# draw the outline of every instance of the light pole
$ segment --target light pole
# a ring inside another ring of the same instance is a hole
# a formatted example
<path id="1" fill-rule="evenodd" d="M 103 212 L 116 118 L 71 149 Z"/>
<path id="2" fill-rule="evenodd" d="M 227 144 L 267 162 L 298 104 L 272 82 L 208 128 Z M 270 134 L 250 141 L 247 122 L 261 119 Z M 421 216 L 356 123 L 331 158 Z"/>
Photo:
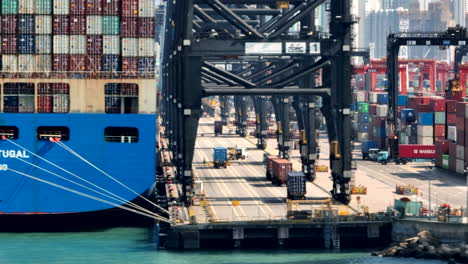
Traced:
<path id="1" fill-rule="evenodd" d="M 430 173 L 428 173 L 427 179 L 428 177 L 428 181 L 429 187 L 428 185 L 429 191 L 428 190 L 429 194 L 429 214 L 430 220 L 432 216 L 431 207 L 432 204 L 431 199 L 431 179 L 429 175 L 434 171 L 434 167 L 432 166 L 431 165 Z"/>
<path id="2" fill-rule="evenodd" d="M 465 213 L 465 217 L 468 217 L 468 168 L 465 168 L 464 173 L 464 174 L 466 178 L 467 183 L 466 184 L 466 201 L 467 205 L 466 203 Z"/>

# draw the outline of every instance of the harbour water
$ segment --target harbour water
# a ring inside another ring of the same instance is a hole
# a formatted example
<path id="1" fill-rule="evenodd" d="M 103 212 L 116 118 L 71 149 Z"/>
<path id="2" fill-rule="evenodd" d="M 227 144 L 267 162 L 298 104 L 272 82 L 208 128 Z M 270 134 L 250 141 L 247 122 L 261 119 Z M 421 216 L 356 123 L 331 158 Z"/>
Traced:
<path id="1" fill-rule="evenodd" d="M 52 263 L 69 264 L 91 264 L 95 263 L 104 264 L 110 263 L 115 264 L 125 264 L 130 263 L 141 264 L 154 263 L 175 264 L 237 264 L 250 263 L 273 264 L 279 263 L 300 264 L 330 264 L 334 263 L 353 264 L 439 264 L 447 262 L 407 259 L 396 259 L 371 257 L 368 251 L 351 251 L 333 252 L 310 250 L 222 250 L 196 251 L 178 251 L 156 250 L 154 244 L 151 231 L 143 228 L 115 228 L 94 232 L 56 233 L 0 233 L 0 263 L 17 264 L 48 264 Z"/>

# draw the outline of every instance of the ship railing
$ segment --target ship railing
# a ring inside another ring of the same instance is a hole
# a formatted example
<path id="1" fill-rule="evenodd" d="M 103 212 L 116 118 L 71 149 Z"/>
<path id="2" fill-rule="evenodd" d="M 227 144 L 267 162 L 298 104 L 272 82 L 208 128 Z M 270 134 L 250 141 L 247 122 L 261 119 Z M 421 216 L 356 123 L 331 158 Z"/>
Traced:
<path id="1" fill-rule="evenodd" d="M 150 71 L 146 72 L 136 71 L 100 71 L 96 72 L 84 71 L 52 71 L 48 72 L 0 72 L 1 78 L 34 78 L 57 79 L 65 78 L 78 79 L 153 79 L 157 76 L 155 72 Z"/>
<path id="2" fill-rule="evenodd" d="M 137 143 L 138 141 L 138 137 L 134 136 L 105 136 L 105 141 L 107 142 L 124 143 Z"/>

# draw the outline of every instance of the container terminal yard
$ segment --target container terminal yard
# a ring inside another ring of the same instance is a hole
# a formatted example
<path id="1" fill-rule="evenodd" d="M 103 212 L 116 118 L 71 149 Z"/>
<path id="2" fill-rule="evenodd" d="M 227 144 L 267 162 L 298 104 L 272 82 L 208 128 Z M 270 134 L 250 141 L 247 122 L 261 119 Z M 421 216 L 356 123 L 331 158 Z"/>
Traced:
<path id="1" fill-rule="evenodd" d="M 157 244 L 168 249 L 196 249 L 222 246 L 241 248 L 260 244 L 272 247 L 293 247 L 297 245 L 324 248 L 371 247 L 388 245 L 391 241 L 428 230 L 445 242 L 465 242 L 468 238 L 468 106 L 466 80 L 468 67 L 461 62 L 467 54 L 468 30 L 458 25 L 434 33 L 420 32 L 390 33 L 387 38 L 387 53 L 384 59 L 371 59 L 371 50 L 354 48 L 352 29 L 358 20 L 351 12 L 351 0 L 200 0 L 166 1 L 156 8 L 150 0 L 80 1 L 4 1 L 1 16 L 2 57 L 0 150 L 2 159 L 0 193 L 0 216 L 10 226 L 33 222 L 35 227 L 66 225 L 106 224 L 138 214 L 153 226 Z M 428 59 L 399 59 L 400 49 L 408 46 L 434 46 L 455 51 L 454 62 L 449 63 Z M 326 29 L 316 26 L 317 9 L 323 7 L 329 21 Z"/>

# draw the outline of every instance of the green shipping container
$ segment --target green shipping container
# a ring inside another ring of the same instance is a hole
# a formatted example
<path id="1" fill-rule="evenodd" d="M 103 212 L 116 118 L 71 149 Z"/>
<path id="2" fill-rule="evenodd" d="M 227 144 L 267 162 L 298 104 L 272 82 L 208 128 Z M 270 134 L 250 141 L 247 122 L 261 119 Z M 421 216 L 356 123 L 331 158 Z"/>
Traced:
<path id="1" fill-rule="evenodd" d="M 409 202 L 404 202 L 399 200 L 395 200 L 395 209 L 399 211 L 403 214 L 409 216 L 419 216 L 421 207 L 422 207 L 422 203 L 420 202 L 411 201 Z"/>
<path id="2" fill-rule="evenodd" d="M 3 0 L 2 3 L 2 14 L 18 14 L 18 0 Z"/>
<path id="3" fill-rule="evenodd" d="M 103 36 L 104 35 L 116 35 L 120 34 L 120 24 L 119 17 L 117 16 L 103 16 L 102 29 Z"/>
<path id="4" fill-rule="evenodd" d="M 400 132 L 400 143 L 403 144 L 408 144 L 408 138 L 406 133 L 404 132 Z"/>
<path id="5" fill-rule="evenodd" d="M 444 112 L 435 112 L 434 115 L 434 124 L 446 124 L 446 113 Z"/>
<path id="6" fill-rule="evenodd" d="M 361 113 L 367 113 L 369 112 L 368 103 L 359 103 L 358 107 L 358 111 Z"/>
<path id="7" fill-rule="evenodd" d="M 36 0 L 36 14 L 44 14 L 42 15 L 52 14 L 52 0 Z"/>
<path id="8" fill-rule="evenodd" d="M 442 157 L 442 168 L 447 169 L 449 169 L 449 155 L 445 154 L 443 154 Z"/>

